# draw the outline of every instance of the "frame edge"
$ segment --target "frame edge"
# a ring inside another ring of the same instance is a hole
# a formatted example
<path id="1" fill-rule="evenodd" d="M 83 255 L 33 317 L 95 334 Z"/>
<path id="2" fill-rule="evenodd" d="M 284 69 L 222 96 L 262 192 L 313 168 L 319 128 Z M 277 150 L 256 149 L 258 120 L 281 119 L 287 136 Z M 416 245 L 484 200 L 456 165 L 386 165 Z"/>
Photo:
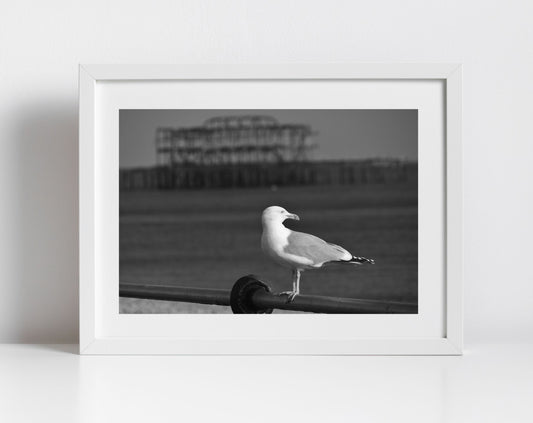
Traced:
<path id="1" fill-rule="evenodd" d="M 79 71 L 79 154 L 78 158 L 79 166 L 78 196 L 79 212 L 79 336 L 79 351 L 82 355 L 95 340 L 95 222 L 95 156 L 94 151 L 95 145 L 94 141 L 95 133 L 95 78 L 80 64 Z"/>
<path id="2" fill-rule="evenodd" d="M 447 218 L 446 227 L 446 254 L 447 260 L 446 265 L 447 287 L 446 294 L 447 308 L 447 336 L 449 340 L 462 355 L 463 348 L 463 217 L 463 198 L 462 175 L 463 170 L 462 157 L 461 121 L 462 117 L 462 65 L 457 65 L 446 79 L 446 214 Z"/>
<path id="3" fill-rule="evenodd" d="M 96 80 L 165 80 L 174 79 L 197 80 L 250 79 L 287 79 L 291 80 L 336 79 L 438 79 L 445 78 L 457 68 L 458 64 L 440 63 L 322 63 L 260 64 L 184 64 L 163 65 L 149 64 L 132 65 L 118 64 L 114 65 L 96 64 L 80 65 Z"/>

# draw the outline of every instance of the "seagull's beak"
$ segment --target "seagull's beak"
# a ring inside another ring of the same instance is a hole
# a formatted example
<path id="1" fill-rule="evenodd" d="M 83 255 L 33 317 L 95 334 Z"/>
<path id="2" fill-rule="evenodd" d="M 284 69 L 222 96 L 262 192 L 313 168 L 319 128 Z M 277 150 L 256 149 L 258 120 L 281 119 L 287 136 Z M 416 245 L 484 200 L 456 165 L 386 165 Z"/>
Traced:
<path id="1" fill-rule="evenodd" d="M 292 219 L 298 221 L 300 220 L 300 219 L 298 215 L 289 213 L 288 215 L 287 213 L 287 217 L 288 219 Z"/>

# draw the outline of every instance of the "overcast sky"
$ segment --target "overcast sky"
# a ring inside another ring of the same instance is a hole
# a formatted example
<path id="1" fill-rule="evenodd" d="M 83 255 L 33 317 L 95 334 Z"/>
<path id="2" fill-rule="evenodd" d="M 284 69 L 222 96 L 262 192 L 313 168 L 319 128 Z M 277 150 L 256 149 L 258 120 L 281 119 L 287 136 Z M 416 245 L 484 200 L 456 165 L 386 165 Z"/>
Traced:
<path id="1" fill-rule="evenodd" d="M 217 116 L 260 114 L 272 116 L 283 124 L 309 124 L 316 133 L 314 140 L 318 146 L 312 153 L 313 159 L 401 158 L 417 160 L 418 154 L 418 110 L 413 110 L 120 110 L 120 132 L 119 136 L 120 146 L 120 168 L 149 166 L 156 165 L 155 144 L 155 132 L 158 127 L 181 127 L 200 126 L 209 118 Z"/>

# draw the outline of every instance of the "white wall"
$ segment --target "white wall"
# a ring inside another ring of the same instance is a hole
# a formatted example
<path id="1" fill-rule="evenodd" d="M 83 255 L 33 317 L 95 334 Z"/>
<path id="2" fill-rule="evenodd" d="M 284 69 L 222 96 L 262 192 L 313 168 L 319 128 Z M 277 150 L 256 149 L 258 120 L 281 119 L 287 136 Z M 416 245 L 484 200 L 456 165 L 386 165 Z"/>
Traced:
<path id="1" fill-rule="evenodd" d="M 125 0 L 57 1 L 2 1 L 0 20 L 0 185 L 1 200 L 0 221 L 5 224 L 0 237 L 0 342 L 76 342 L 78 333 L 77 238 L 77 63 L 244 63 L 385 61 L 390 62 L 462 62 L 464 66 L 465 244 L 465 307 L 466 345 L 480 338 L 526 337 L 533 333 L 533 138 L 533 9 L 531 0 L 517 1 L 398 1 L 394 0 L 350 1 L 151 1 Z"/>

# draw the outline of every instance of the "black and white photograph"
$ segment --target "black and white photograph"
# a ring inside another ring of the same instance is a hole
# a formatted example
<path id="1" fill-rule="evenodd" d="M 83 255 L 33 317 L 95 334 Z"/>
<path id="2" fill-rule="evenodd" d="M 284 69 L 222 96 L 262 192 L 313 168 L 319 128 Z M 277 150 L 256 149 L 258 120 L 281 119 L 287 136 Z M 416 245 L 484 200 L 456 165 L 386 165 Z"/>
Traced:
<path id="1" fill-rule="evenodd" d="M 216 313 L 418 313 L 418 109 L 388 110 L 122 110 L 119 115 L 119 253 L 120 313 L 163 314 Z"/>

